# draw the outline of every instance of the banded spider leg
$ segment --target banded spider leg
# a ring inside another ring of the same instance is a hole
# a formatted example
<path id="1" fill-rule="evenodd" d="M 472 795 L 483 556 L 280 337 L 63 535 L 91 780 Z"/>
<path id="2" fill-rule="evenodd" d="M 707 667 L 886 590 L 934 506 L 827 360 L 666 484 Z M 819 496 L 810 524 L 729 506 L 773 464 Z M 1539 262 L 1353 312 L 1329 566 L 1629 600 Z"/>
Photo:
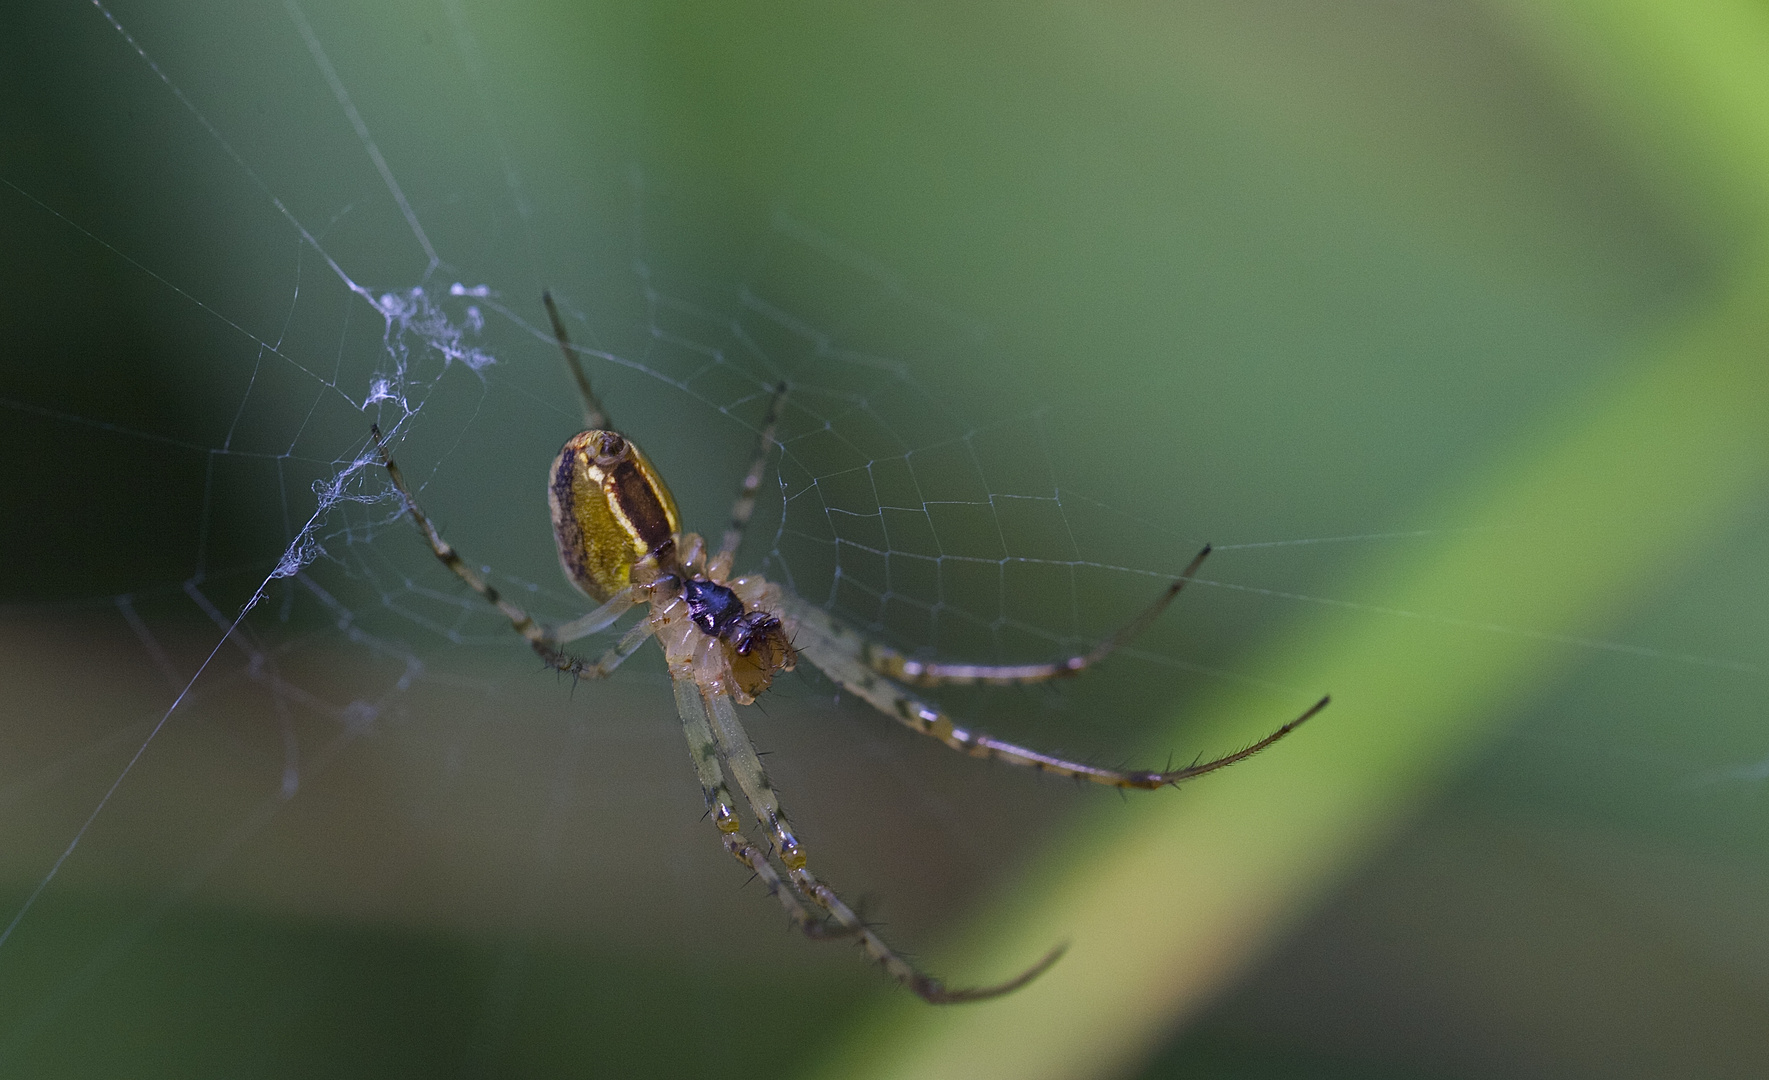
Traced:
<path id="1" fill-rule="evenodd" d="M 973 665 L 912 661 L 851 628 L 826 611 L 789 592 L 783 595 L 782 606 L 799 627 L 795 643 L 806 660 L 883 714 L 962 753 L 1119 788 L 1152 789 L 1172 785 L 1240 762 L 1279 741 L 1329 705 L 1330 696 L 1324 696 L 1297 717 L 1250 745 L 1215 758 L 1172 770 L 1128 770 L 1107 768 L 1069 760 L 1013 744 L 961 726 L 939 708 L 909 691 L 898 679 L 921 686 L 974 683 L 1001 685 L 1026 684 L 1077 675 L 1137 635 L 1172 602 L 1195 574 L 1211 550 L 1207 545 L 1149 607 L 1091 652 L 1050 663 L 1034 665 Z"/>

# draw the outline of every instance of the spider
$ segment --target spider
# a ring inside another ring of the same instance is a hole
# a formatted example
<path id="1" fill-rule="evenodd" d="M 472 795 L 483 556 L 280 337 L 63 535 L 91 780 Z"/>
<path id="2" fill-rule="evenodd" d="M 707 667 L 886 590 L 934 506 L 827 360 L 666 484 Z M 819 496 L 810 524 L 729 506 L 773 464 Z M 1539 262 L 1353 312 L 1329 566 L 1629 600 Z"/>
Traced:
<path id="1" fill-rule="evenodd" d="M 759 879 L 784 908 L 791 922 L 812 938 L 851 939 L 894 980 L 934 1005 L 978 1001 L 1013 992 L 1049 969 L 1067 948 L 1061 944 L 1017 976 L 992 986 L 951 990 L 892 950 L 810 867 L 807 855 L 737 714 L 802 657 L 846 690 L 907 727 L 963 753 L 1123 789 L 1157 789 L 1235 764 L 1270 746 L 1326 707 L 1327 696 L 1263 739 L 1233 753 L 1169 771 L 1118 770 L 1070 761 L 1015 745 L 962 726 L 908 688 L 960 684 L 1014 685 L 1079 675 L 1136 636 L 1178 596 L 1211 551 L 1207 545 L 1146 609 L 1090 652 L 1046 664 L 978 665 L 917 661 L 867 638 L 829 613 L 758 575 L 731 576 L 733 561 L 753 512 L 787 390 L 784 382 L 775 388 L 761 432 L 759 452 L 745 477 L 718 549 L 710 554 L 701 536 L 683 531 L 674 497 L 644 452 L 611 425 L 587 378 L 550 294 L 542 294 L 552 328 L 582 401 L 585 429 L 568 440 L 550 467 L 548 497 L 560 561 L 568 581 L 601 606 L 572 622 L 545 627 L 497 592 L 442 536 L 411 494 L 377 426 L 372 440 L 402 504 L 437 558 L 472 590 L 499 609 L 549 667 L 577 678 L 605 678 L 652 636 L 662 646 L 694 768 L 724 848 Z M 610 627 L 631 609 L 645 605 L 645 615 L 593 664 L 563 651 L 562 646 Z M 746 837 L 729 776 L 768 838 L 766 849 Z"/>

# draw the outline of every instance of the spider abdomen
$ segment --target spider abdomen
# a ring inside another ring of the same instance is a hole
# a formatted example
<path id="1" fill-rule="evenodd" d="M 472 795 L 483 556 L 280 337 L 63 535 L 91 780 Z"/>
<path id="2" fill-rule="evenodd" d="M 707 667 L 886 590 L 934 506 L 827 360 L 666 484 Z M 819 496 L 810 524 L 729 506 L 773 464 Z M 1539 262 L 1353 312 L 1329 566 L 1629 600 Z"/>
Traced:
<path id="1" fill-rule="evenodd" d="M 568 439 L 549 472 L 549 502 L 559 557 L 566 576 L 577 588 L 598 601 L 605 601 L 630 583 L 633 565 L 669 543 L 681 528 L 673 496 L 647 457 L 631 441 L 614 431 L 589 430 Z"/>

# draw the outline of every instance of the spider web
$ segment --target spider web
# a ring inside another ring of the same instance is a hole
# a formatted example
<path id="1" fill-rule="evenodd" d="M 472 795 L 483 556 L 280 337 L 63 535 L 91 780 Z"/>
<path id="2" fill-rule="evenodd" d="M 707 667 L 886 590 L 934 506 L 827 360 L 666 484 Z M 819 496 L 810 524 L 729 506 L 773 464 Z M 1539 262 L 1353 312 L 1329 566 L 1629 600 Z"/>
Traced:
<path id="1" fill-rule="evenodd" d="M 508 158 L 472 162 L 524 236 L 463 266 L 447 209 L 420 205 L 358 105 L 307 11 L 289 3 L 267 45 L 242 33 L 232 48 L 296 54 L 303 108 L 345 121 L 319 136 L 309 170 L 246 124 L 150 16 L 97 7 L 80 33 L 160 127 L 219 179 L 225 205 L 185 205 L 144 177 L 123 186 L 170 200 L 170 227 L 63 212 L 43 188 L 11 185 L 14 198 L 122 266 L 157 307 L 194 320 L 210 352 L 191 358 L 182 386 L 203 404 L 189 437 L 111 419 L 118 412 L 9 398 L 13 412 L 92 441 L 102 456 L 148 460 L 142 481 L 189 497 L 165 527 L 185 543 L 188 571 L 168 578 L 138 571 L 111 594 L 32 610 L 88 652 L 105 652 L 129 699 L 24 756 L 8 790 L 25 834 L 12 848 L 20 891 L 0 928 L 0 952 L 69 962 L 16 1014 L 3 1050 L 17 1061 L 57 1049 L 46 1032 L 80 1014 L 191 903 L 450 928 L 481 924 L 562 941 L 629 939 L 778 963 L 772 912 L 735 897 L 704 831 L 659 664 L 636 658 L 615 684 L 574 690 L 534 677 L 534 661 L 503 620 L 437 565 L 399 510 L 367 437 L 377 423 L 444 532 L 503 591 L 547 621 L 581 613 L 584 601 L 561 581 L 548 538 L 539 472 L 579 421 L 554 344 L 538 317 L 538 284 L 554 289 L 603 399 L 669 476 L 690 521 L 716 533 L 749 459 L 771 387 L 792 387 L 773 466 L 741 560 L 907 650 L 1002 660 L 1085 649 L 1144 602 L 1198 546 L 1062 489 L 1061 427 L 1044 408 L 1002 414 L 962 364 L 1003 348 L 986 328 L 920 296 L 866 255 L 777 208 L 738 247 L 729 272 L 671 276 L 680 237 L 652 238 L 646 176 L 622 166 L 602 188 L 604 229 L 565 260 L 534 255 L 540 223 Z M 875 821 L 814 827 L 828 872 L 880 888 L 889 876 L 927 893 L 893 908 L 905 933 L 1004 863 L 1011 819 L 1025 838 L 1073 797 L 969 813 L 964 787 L 923 781 L 884 726 L 851 714 L 831 737 L 796 741 L 808 764 L 776 766 L 792 791 L 840 757 L 861 759 L 832 775 L 862 801 L 921 803 L 889 814 L 901 837 L 880 847 Z M 91 947 L 59 953 L 58 890 L 122 890 Z M 1136 725 L 1075 713 L 1061 691 L 1009 692 L 998 713 L 1081 721 L 1118 748 Z M 183 231 L 223 223 L 245 237 L 247 271 L 207 271 L 177 249 Z M 651 869 L 596 850 L 610 833 L 669 849 L 667 885 L 634 901 L 630 883 Z M 838 702 L 833 686 L 807 675 L 771 695 L 770 710 L 814 719 Z M 807 822 L 855 805 L 826 786 L 794 800 Z M 382 841 L 352 842 L 340 817 L 366 799 Z M 508 1026 L 497 996 L 517 952 L 497 962 L 481 1024 Z M 1199 669 L 1195 661 L 1140 648 L 1135 655 L 1172 669 Z M 435 864 L 439 832 L 479 831 Z M 457 32 L 460 70 L 473 72 L 471 37 Z"/>
<path id="2" fill-rule="evenodd" d="M 472 565 L 542 621 L 564 621 L 585 608 L 558 573 L 546 524 L 541 472 L 580 415 L 537 300 L 552 288 L 613 419 L 655 458 L 694 528 L 717 536 L 774 385 L 792 390 L 740 569 L 757 569 L 909 653 L 1019 663 L 1091 647 L 1156 592 L 1202 543 L 1248 522 L 1185 601 L 1185 628 L 1163 625 L 1125 653 L 1113 677 L 1081 684 L 947 697 L 963 714 L 1084 758 L 1128 754 L 1186 680 L 1238 679 L 1235 650 L 1300 603 L 1333 602 L 1312 588 L 1338 557 L 1419 536 L 1369 526 L 1383 511 L 1351 502 L 1278 525 L 1199 480 L 1180 493 L 1138 476 L 1172 477 L 1170 465 L 1125 456 L 1083 379 L 1053 380 L 1025 340 L 925 291 L 786 203 L 746 203 L 734 236 L 712 227 L 669 169 L 638 169 L 615 153 L 578 177 L 510 126 L 517 96 L 488 69 L 467 13 L 451 3 L 411 18 L 445 59 L 411 98 L 373 82 L 347 16 L 288 1 L 257 24 L 207 11 L 189 21 L 99 5 L 73 19 L 82 55 L 119 84 L 90 112 L 112 165 L 142 140 L 175 166 L 116 175 L 116 189 L 60 201 L 50 177 L 6 178 L 12 201 L 104 259 L 189 354 L 174 379 L 188 411 L 169 427 L 140 427 L 91 399 L 8 395 L 11 415 L 114 461 L 106 505 L 122 506 L 138 484 L 165 484 L 167 504 L 115 511 L 158 526 L 175 571 L 146 563 L 22 610 L 46 629 L 31 662 L 55 667 L 57 734 L 24 741 L 6 777 L 8 877 L 19 886 L 0 933 L 0 967 L 43 959 L 52 970 L 0 1033 L 0 1056 L 26 1057 L 189 904 L 605 948 L 625 938 L 714 982 L 746 963 L 796 963 L 811 986 L 849 987 L 848 974 L 820 975 L 821 953 L 751 932 L 775 914 L 731 889 L 682 761 L 662 665 L 642 653 L 612 683 L 571 688 L 535 676 L 534 659 L 502 618 L 437 565 L 393 499 L 367 434 L 378 423 L 425 508 Z M 917 749 L 810 673 L 770 693 L 757 737 L 793 748 L 773 763 L 832 877 L 890 893 L 904 933 L 922 932 L 1004 870 L 1076 797 Z M 475 1039 L 507 1040 L 545 975 L 515 946 L 487 959 Z M 90 945 L 69 950 L 47 909 L 60 893 L 121 896 Z M 1585 640 L 1589 650 L 1755 675 L 1755 665 L 1712 651 Z M 84 656 L 97 657 L 114 693 L 76 686 Z M 1320 688 L 1270 687 L 1275 718 Z M 204 55 L 191 26 L 224 35 L 226 62 Z M 144 220 L 119 209 L 134 199 L 161 209 Z"/>

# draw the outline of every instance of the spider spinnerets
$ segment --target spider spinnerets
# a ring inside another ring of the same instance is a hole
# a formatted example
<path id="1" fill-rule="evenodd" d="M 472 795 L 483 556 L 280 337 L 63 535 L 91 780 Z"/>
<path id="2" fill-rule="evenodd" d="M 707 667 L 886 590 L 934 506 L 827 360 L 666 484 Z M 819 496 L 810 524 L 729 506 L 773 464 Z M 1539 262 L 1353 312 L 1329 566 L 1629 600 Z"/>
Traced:
<path id="1" fill-rule="evenodd" d="M 734 707 L 753 703 L 780 672 L 793 670 L 801 656 L 850 693 L 913 730 L 967 754 L 1115 787 L 1148 789 L 1172 785 L 1244 760 L 1287 735 L 1327 705 L 1326 697 L 1266 737 L 1233 753 L 1178 769 L 1162 771 L 1109 769 L 1047 755 L 965 728 L 908 688 L 970 683 L 1014 685 L 1078 675 L 1139 633 L 1174 600 L 1211 551 L 1207 545 L 1151 605 L 1089 653 L 1031 665 L 972 665 L 911 660 L 759 575 L 731 577 L 732 564 L 755 505 L 787 387 L 775 387 L 761 431 L 760 452 L 745 477 L 718 550 L 709 556 L 702 537 L 682 530 L 677 504 L 655 467 L 631 440 L 611 428 L 571 345 L 551 296 L 542 294 L 554 333 L 582 399 L 585 429 L 565 442 L 549 473 L 548 498 L 561 567 L 571 583 L 600 606 L 573 622 L 541 626 L 470 568 L 422 511 L 375 427 L 373 443 L 402 503 L 438 559 L 473 591 L 498 608 L 550 667 L 578 678 L 605 678 L 650 637 L 664 650 L 691 759 L 724 848 L 759 878 L 797 926 L 811 937 L 851 939 L 893 978 L 933 1004 L 989 999 L 1022 987 L 1059 960 L 1062 945 L 1010 980 L 985 988 L 949 989 L 895 953 L 828 885 L 818 880 Z M 561 646 L 609 628 L 641 604 L 645 614 L 593 664 L 563 651 Z M 771 843 L 766 850 L 746 838 L 728 774 Z"/>

